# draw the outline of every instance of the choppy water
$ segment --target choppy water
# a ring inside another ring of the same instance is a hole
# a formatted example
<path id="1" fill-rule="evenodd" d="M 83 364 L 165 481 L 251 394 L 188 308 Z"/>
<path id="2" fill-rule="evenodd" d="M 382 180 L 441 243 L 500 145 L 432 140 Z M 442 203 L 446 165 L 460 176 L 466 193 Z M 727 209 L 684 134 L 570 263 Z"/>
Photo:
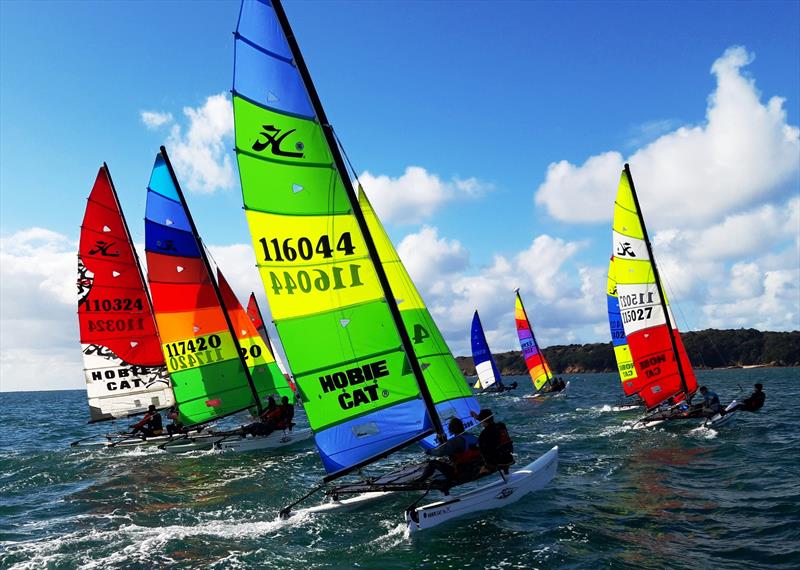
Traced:
<path id="1" fill-rule="evenodd" d="M 721 564 L 738 568 L 800 568 L 800 431 L 793 408 L 800 395 L 800 368 L 700 372 L 700 381 L 714 387 L 725 401 L 760 380 L 769 394 L 763 412 L 741 415 L 717 431 L 687 425 L 631 431 L 629 423 L 637 413 L 612 411 L 620 390 L 613 375 L 573 375 L 569 397 L 541 402 L 505 395 L 480 397 L 511 427 L 520 463 L 525 463 L 557 443 L 561 449 L 559 473 L 549 488 L 508 507 L 409 537 L 402 523 L 402 510 L 413 498 L 396 498 L 356 513 L 277 520 L 278 509 L 311 485 L 323 474 L 311 443 L 284 455 L 266 453 L 236 454 L 203 453 L 175 458 L 157 450 L 85 449 L 67 447 L 67 442 L 105 427 L 86 425 L 83 391 L 1 394 L 0 495 L 0 567 L 5 568 L 320 568 L 660 568 L 667 567 L 703 568 Z"/>

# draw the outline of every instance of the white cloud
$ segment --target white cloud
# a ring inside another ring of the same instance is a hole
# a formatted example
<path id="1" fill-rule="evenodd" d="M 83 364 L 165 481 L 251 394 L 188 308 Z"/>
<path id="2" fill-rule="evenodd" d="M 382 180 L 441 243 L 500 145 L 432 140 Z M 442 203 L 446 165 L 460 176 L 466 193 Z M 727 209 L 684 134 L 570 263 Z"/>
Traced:
<path id="1" fill-rule="evenodd" d="M 429 218 L 442 206 L 451 201 L 476 197 L 491 189 L 491 185 L 473 178 L 463 179 L 456 178 L 446 181 L 418 166 L 408 166 L 400 177 L 394 178 L 384 175 L 374 175 L 366 171 L 358 178 L 367 193 L 381 221 L 403 224 L 417 223 Z"/>
<path id="2" fill-rule="evenodd" d="M 413 278 L 418 287 L 426 287 L 431 285 L 443 275 L 465 270 L 469 264 L 469 254 L 459 241 L 439 238 L 437 228 L 424 226 L 419 232 L 407 235 L 400 243 L 397 249 L 400 256 L 404 261 L 407 269 Z"/>
<path id="3" fill-rule="evenodd" d="M 208 97 L 201 107 L 183 107 L 183 113 L 188 121 L 188 127 L 183 127 L 175 121 L 170 113 L 146 111 L 141 113 L 141 119 L 146 126 L 151 129 L 170 124 L 170 131 L 165 145 L 177 174 L 183 186 L 189 190 L 200 193 L 209 193 L 234 187 L 237 179 L 234 171 L 232 157 L 229 151 L 233 144 L 234 125 L 232 104 L 226 92 Z"/>
<path id="4" fill-rule="evenodd" d="M 148 129 L 155 130 L 164 125 L 173 122 L 173 115 L 170 113 L 147 111 L 141 111 L 140 116 L 142 121 Z"/>
<path id="5" fill-rule="evenodd" d="M 717 89 L 709 96 L 705 124 L 683 126 L 658 138 L 628 158 L 649 226 L 656 230 L 676 224 L 696 227 L 797 188 L 800 165 L 800 129 L 788 124 L 782 97 L 773 97 L 762 104 L 754 81 L 742 75 L 742 68 L 752 61 L 752 57 L 743 47 L 733 47 L 712 64 L 711 72 L 717 77 Z M 536 192 L 535 203 L 546 206 L 552 216 L 570 222 L 597 222 L 610 220 L 617 182 L 624 161 L 621 153 L 610 151 L 590 157 L 579 167 L 564 160 L 550 165 L 544 182 Z"/>

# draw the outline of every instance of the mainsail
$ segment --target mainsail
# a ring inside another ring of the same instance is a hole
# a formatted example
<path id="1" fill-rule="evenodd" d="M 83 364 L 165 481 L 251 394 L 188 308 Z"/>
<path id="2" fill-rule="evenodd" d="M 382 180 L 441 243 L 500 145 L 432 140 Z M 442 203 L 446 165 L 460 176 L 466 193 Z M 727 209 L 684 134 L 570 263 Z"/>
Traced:
<path id="1" fill-rule="evenodd" d="M 637 393 L 641 388 L 641 383 L 638 378 L 628 344 L 620 312 L 616 278 L 616 268 L 613 255 L 609 263 L 607 283 L 607 300 L 609 324 L 614 352 L 624 393 L 629 396 Z"/>
<path id="2" fill-rule="evenodd" d="M 142 413 L 152 404 L 159 408 L 170 407 L 174 402 L 170 381 L 161 351 L 150 301 L 137 256 L 106 164 L 100 168 L 89 198 L 82 224 L 78 258 L 78 317 L 91 422 L 106 420 Z"/>
<path id="3" fill-rule="evenodd" d="M 518 288 L 516 292 L 515 315 L 516 326 L 523 357 L 532 380 L 536 392 L 541 391 L 545 385 L 550 383 L 552 378 L 552 374 L 549 366 L 543 354 L 538 345 L 531 325 L 520 296 Z"/>
<path id="4" fill-rule="evenodd" d="M 478 312 L 476 310 L 473 317 L 471 331 L 471 341 L 473 360 L 478 377 L 479 387 L 485 389 L 496 384 L 502 387 L 502 379 L 493 356 L 488 345 Z"/>
<path id="5" fill-rule="evenodd" d="M 244 203 L 257 260 L 274 321 L 301 396 L 324 467 L 334 478 L 442 429 L 409 338 L 359 205 L 333 133 L 280 3 L 253 0 L 243 2 L 235 36 L 235 67 L 233 93 L 236 149 Z"/>
<path id="6" fill-rule="evenodd" d="M 224 297 L 215 280 L 207 257 L 163 146 L 156 158 L 147 191 L 145 240 L 149 279 L 154 309 L 162 344 L 162 350 L 173 381 L 175 395 L 183 423 L 189 425 L 210 421 L 255 406 L 260 409 L 264 396 L 275 391 L 275 381 L 267 373 L 251 377 L 247 361 L 264 363 L 264 345 L 246 315 L 233 320 L 226 308 Z M 233 334 L 235 320 L 245 332 L 249 324 L 254 334 Z"/>
<path id="7" fill-rule="evenodd" d="M 696 392 L 697 383 L 674 320 L 658 272 L 628 165 L 626 164 L 621 176 L 615 203 L 613 226 L 613 247 L 618 301 L 623 325 L 639 384 L 638 392 L 649 410 L 671 398 L 675 401 L 679 401 Z"/>
<path id="8" fill-rule="evenodd" d="M 384 228 L 377 216 L 363 188 L 359 188 L 359 203 L 396 301 L 407 332 L 412 341 L 414 351 L 421 365 L 425 381 L 442 422 L 445 426 L 451 418 L 458 417 L 467 428 L 475 423 L 472 412 L 478 413 L 480 408 L 452 354 Z M 432 447 L 436 445 L 435 437 L 423 440 L 424 447 Z"/>

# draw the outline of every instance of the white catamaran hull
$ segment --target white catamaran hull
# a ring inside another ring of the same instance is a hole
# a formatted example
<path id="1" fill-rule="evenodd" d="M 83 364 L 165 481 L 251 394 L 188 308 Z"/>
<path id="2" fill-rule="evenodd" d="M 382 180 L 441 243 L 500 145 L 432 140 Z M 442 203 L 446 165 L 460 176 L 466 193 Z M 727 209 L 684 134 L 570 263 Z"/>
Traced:
<path id="1" fill-rule="evenodd" d="M 556 398 L 561 397 L 566 395 L 566 393 L 570 386 L 570 382 L 568 381 L 565 386 L 561 391 L 557 392 L 539 392 L 535 394 L 526 397 L 539 399 L 542 398 Z"/>
<path id="2" fill-rule="evenodd" d="M 707 419 L 703 424 L 704 427 L 719 427 L 729 422 L 735 414 L 736 412 L 727 413 L 737 405 L 737 401 L 733 400 L 725 409 L 726 414 L 718 414 L 712 417 Z"/>
<path id="3" fill-rule="evenodd" d="M 296 511 L 294 514 L 299 515 L 328 513 L 336 511 L 347 511 L 354 510 L 378 500 L 391 496 L 394 493 L 390 491 L 377 491 L 364 493 L 345 499 L 328 501 L 315 506 L 310 507 Z"/>
<path id="4" fill-rule="evenodd" d="M 266 436 L 246 437 L 239 435 L 231 435 L 205 436 L 183 440 L 177 440 L 164 446 L 164 450 L 170 453 L 177 454 L 196 451 L 208 451 L 214 449 L 225 451 L 247 452 L 252 451 L 274 449 L 289 446 L 307 440 L 313 435 L 310 427 L 289 432 L 276 431 Z"/>
<path id="5" fill-rule="evenodd" d="M 428 529 L 447 521 L 474 513 L 506 506 L 519 500 L 529 493 L 543 488 L 552 480 L 556 473 L 558 462 L 558 447 L 556 446 L 524 468 L 514 471 L 506 476 L 506 480 L 501 479 L 461 495 L 449 497 L 444 500 L 418 507 L 406 512 L 406 520 L 409 530 L 413 532 Z"/>
<path id="6" fill-rule="evenodd" d="M 165 435 L 148 437 L 138 436 L 124 436 L 116 434 L 109 434 L 104 436 L 97 436 L 97 440 L 87 441 L 78 441 L 71 445 L 74 447 L 136 447 L 144 446 L 161 445 L 185 436 L 178 434 L 173 436 Z M 193 433 L 193 437 L 203 436 L 205 432 L 201 431 L 197 431 Z"/>

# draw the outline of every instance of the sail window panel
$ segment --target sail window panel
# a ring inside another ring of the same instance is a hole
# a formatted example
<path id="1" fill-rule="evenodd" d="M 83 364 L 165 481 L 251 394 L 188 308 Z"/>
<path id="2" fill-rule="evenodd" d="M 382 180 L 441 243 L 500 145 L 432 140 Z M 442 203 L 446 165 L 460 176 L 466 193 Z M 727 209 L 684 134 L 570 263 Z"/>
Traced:
<path id="1" fill-rule="evenodd" d="M 166 164 L 162 156 L 159 154 L 156 159 L 148 186 L 148 190 L 159 194 L 176 202 L 181 202 Z"/>
<path id="2" fill-rule="evenodd" d="M 192 424 L 208 421 L 235 411 L 245 409 L 253 405 L 253 395 L 248 384 L 241 381 L 243 374 L 240 359 L 222 361 L 199 368 L 195 368 L 172 373 L 173 385 L 175 396 L 180 405 L 181 418 L 185 423 Z"/>
<path id="3" fill-rule="evenodd" d="M 385 409 L 379 410 L 316 432 L 315 439 L 324 467 L 328 473 L 333 473 L 373 457 L 388 449 L 399 445 L 432 428 L 423 403 L 421 399 L 414 399 Z M 365 424 L 374 424 L 369 431 L 374 433 L 367 434 L 359 427 Z"/>
<path id="4" fill-rule="evenodd" d="M 295 66 L 284 60 L 265 53 L 255 48 L 247 42 L 237 37 L 235 44 L 235 58 L 234 93 L 265 106 L 284 112 L 309 118 L 314 118 L 314 112 L 309 98 L 299 73 Z"/>
<path id="5" fill-rule="evenodd" d="M 290 366 L 295 375 L 319 370 L 328 366 L 332 362 L 349 362 L 382 354 L 400 349 L 401 342 L 386 302 L 381 300 L 296 319 L 283 320 L 276 322 L 276 327 L 284 347 L 290 354 Z"/>
<path id="6" fill-rule="evenodd" d="M 315 121 L 282 114 L 256 105 L 239 97 L 233 96 L 233 104 L 236 121 L 235 137 L 236 149 L 240 152 L 245 152 L 261 158 L 305 166 L 313 164 L 322 165 L 332 165 L 333 159 L 321 126 Z"/>
<path id="7" fill-rule="evenodd" d="M 278 214 L 303 215 L 350 214 L 351 209 L 344 187 L 336 169 L 328 165 L 301 167 L 296 165 L 260 159 L 244 152 L 238 152 L 237 157 L 242 184 L 243 201 L 247 209 Z"/>
<path id="8" fill-rule="evenodd" d="M 391 352 L 347 363 L 341 363 L 307 374 L 299 374 L 294 370 L 295 380 L 301 393 L 311 426 L 315 432 L 335 424 L 418 397 L 419 393 L 415 378 L 406 361 L 405 353 L 401 350 Z"/>
<path id="9" fill-rule="evenodd" d="M 237 33 L 262 48 L 288 60 L 292 60 L 292 55 L 273 8 L 268 1 L 260 0 L 245 0 L 242 5 L 237 29 Z"/>
<path id="10" fill-rule="evenodd" d="M 220 308 L 212 308 L 173 313 L 156 313 L 156 319 L 159 332 L 162 342 L 172 342 L 223 331 L 228 334 L 228 325 Z"/>
<path id="11" fill-rule="evenodd" d="M 219 306 L 215 291 L 212 285 L 208 283 L 201 284 L 187 283 L 168 283 L 152 282 L 151 288 L 154 310 L 159 313 L 167 313 L 193 311 L 200 309 L 205 309 Z"/>
<path id="12" fill-rule="evenodd" d="M 147 196 L 146 207 L 146 218 L 163 226 L 170 227 L 188 232 L 191 232 L 191 226 L 182 206 L 178 202 L 154 192 L 150 192 Z"/>
<path id="13" fill-rule="evenodd" d="M 148 272 L 148 278 L 151 283 L 161 282 L 168 283 L 198 283 L 209 282 L 207 271 L 201 258 L 184 258 L 150 252 L 146 252 Z"/>
<path id="14" fill-rule="evenodd" d="M 145 221 L 145 244 L 146 250 L 173 256 L 193 257 L 198 258 L 200 254 L 195 238 L 191 233 L 170 227 L 164 226 L 147 219 Z"/>

